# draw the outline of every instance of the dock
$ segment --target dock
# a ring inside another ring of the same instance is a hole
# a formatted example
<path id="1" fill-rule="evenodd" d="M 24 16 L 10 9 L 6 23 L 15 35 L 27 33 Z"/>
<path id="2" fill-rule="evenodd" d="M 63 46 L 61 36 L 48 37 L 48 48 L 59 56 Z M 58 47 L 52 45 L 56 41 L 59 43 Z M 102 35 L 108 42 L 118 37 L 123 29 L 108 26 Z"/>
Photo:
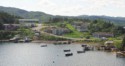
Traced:
<path id="1" fill-rule="evenodd" d="M 125 51 L 123 52 L 118 52 L 116 53 L 116 57 L 125 58 Z"/>

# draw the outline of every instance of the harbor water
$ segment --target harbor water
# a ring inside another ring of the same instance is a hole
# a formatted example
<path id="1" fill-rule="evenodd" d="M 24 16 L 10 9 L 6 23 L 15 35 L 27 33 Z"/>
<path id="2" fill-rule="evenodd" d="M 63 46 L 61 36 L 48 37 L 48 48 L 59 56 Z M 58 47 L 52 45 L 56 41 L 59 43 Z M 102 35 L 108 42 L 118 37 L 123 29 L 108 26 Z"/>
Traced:
<path id="1" fill-rule="evenodd" d="M 78 54 L 77 51 L 82 51 L 83 49 L 80 44 L 61 45 L 47 44 L 47 46 L 45 47 L 41 47 L 41 45 L 46 45 L 43 43 L 0 43 L 0 66 L 125 66 L 125 58 L 117 58 L 115 54 L 115 53 L 100 51 L 87 51 L 84 53 L 82 53 Z M 67 57 L 64 55 L 68 53 L 73 53 L 73 55 L 68 57 Z M 62 50 L 67 50 L 65 49 L 70 49 L 70 52 L 65 52 Z"/>

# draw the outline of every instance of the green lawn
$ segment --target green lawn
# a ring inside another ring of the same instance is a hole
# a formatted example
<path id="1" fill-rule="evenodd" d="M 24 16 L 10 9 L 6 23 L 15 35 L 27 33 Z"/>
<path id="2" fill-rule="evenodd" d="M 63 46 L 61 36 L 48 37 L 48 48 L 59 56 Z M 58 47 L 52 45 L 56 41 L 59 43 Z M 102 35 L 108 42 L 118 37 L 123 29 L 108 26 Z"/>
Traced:
<path id="1" fill-rule="evenodd" d="M 72 33 L 65 34 L 64 36 L 74 38 L 81 38 L 87 35 L 87 33 L 83 33 L 78 31 L 70 24 L 66 24 L 66 27 L 72 31 Z"/>

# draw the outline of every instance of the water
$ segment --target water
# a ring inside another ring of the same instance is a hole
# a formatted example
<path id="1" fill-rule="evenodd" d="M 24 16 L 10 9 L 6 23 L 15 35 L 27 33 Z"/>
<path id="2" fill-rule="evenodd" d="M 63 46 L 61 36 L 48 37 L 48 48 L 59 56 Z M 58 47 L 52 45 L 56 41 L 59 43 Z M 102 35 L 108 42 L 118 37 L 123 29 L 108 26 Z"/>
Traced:
<path id="1" fill-rule="evenodd" d="M 82 49 L 81 45 L 77 44 L 67 45 L 58 45 L 48 44 L 48 46 L 46 47 L 40 47 L 41 45 L 41 43 L 17 43 L 19 44 L 13 43 L 4 43 L 2 44 L 1 42 L 0 47 L 0 66 L 125 66 L 125 58 L 118 58 L 114 55 L 116 54 L 106 52 L 96 51 L 89 51 L 85 53 L 79 54 L 77 54 L 77 51 L 82 50 Z M 73 56 L 67 57 L 65 57 L 66 52 L 63 52 L 64 49 L 71 49 L 71 51 L 73 54 Z"/>

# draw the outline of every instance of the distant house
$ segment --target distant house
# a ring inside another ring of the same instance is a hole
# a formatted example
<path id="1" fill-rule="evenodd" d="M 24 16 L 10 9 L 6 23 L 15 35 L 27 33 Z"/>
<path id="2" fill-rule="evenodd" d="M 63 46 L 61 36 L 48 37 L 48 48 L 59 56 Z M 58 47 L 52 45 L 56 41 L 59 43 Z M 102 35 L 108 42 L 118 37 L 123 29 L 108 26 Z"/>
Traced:
<path id="1" fill-rule="evenodd" d="M 72 24 L 75 29 L 81 32 L 85 32 L 88 31 L 88 24 L 87 23 L 79 22 L 75 22 Z"/>
<path id="2" fill-rule="evenodd" d="M 110 37 L 114 37 L 114 34 L 113 33 L 103 32 L 95 32 L 97 33 L 93 33 L 92 35 L 97 38 L 101 38 L 106 37 L 106 38 Z"/>
<path id="3" fill-rule="evenodd" d="M 52 27 L 48 27 L 43 31 L 49 33 L 56 35 L 62 35 L 66 33 L 69 33 L 70 31 L 70 30 L 66 28 L 62 28 Z"/>
<path id="4" fill-rule="evenodd" d="M 4 30 L 7 30 L 5 31 L 10 30 L 15 30 L 19 28 L 20 26 L 20 24 L 4 24 Z"/>
<path id="5" fill-rule="evenodd" d="M 106 41 L 104 45 L 107 47 L 109 46 L 113 46 L 113 43 L 115 42 L 111 41 Z"/>
<path id="6" fill-rule="evenodd" d="M 40 22 L 39 21 L 38 19 L 19 19 L 19 23 L 23 26 L 29 27 L 33 27 L 37 25 L 35 24 Z"/>
<path id="7" fill-rule="evenodd" d="M 106 41 L 104 45 L 105 46 L 105 50 L 112 50 L 112 51 L 116 50 L 115 45 L 114 47 L 114 42 L 112 41 Z"/>

